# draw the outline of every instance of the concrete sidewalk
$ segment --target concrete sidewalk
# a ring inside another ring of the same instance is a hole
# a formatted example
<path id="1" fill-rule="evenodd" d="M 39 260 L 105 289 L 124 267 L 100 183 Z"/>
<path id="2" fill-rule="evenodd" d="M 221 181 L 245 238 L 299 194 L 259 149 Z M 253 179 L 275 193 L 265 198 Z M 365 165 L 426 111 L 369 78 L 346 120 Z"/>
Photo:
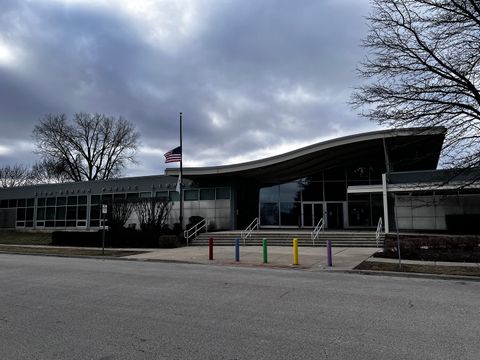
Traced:
<path id="1" fill-rule="evenodd" d="M 140 260 L 151 260 L 174 261 L 207 264 L 223 264 L 245 266 L 274 267 L 297 268 L 315 270 L 329 269 L 336 270 L 351 270 L 380 249 L 374 248 L 341 248 L 337 247 L 332 249 L 333 261 L 333 268 L 327 267 L 327 257 L 326 248 L 322 247 L 299 247 L 299 266 L 293 266 L 293 251 L 292 247 L 273 246 L 268 246 L 268 264 L 263 264 L 262 247 L 252 246 L 240 246 L 240 262 L 235 262 L 234 257 L 234 246 L 214 246 L 214 260 L 208 260 L 208 247 L 204 246 L 191 246 L 171 249 L 161 249 L 150 251 L 145 253 L 127 256 L 126 258 Z"/>

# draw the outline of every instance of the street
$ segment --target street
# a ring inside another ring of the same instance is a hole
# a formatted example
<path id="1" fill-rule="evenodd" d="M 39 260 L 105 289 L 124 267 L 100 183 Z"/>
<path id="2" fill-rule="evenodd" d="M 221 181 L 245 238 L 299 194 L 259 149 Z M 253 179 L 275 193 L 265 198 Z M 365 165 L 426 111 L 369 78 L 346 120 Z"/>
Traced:
<path id="1" fill-rule="evenodd" d="M 342 359 L 478 359 L 480 352 L 480 282 L 453 280 L 435 280 L 326 272 L 151 262 L 68 258 L 0 254 L 0 359 Z"/>

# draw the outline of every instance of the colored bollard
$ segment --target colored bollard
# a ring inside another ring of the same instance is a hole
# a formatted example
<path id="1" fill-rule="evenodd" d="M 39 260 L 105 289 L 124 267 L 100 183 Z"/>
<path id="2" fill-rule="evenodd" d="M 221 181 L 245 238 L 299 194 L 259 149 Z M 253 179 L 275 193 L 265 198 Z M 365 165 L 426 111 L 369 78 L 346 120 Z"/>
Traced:
<path id="1" fill-rule="evenodd" d="M 209 248 L 209 260 L 213 260 L 213 238 L 209 238 L 208 244 Z"/>
<path id="2" fill-rule="evenodd" d="M 262 241 L 263 253 L 263 263 L 268 263 L 267 245 L 267 239 L 264 238 Z"/>
<path id="3" fill-rule="evenodd" d="M 298 257 L 298 240 L 299 239 L 295 238 L 293 240 L 293 265 L 298 265 L 299 262 Z"/>
<path id="4" fill-rule="evenodd" d="M 332 249 L 331 240 L 327 240 L 327 264 L 330 268 L 331 267 L 333 266 L 332 257 Z"/>
<path id="5" fill-rule="evenodd" d="M 240 244 L 239 246 L 240 241 L 239 238 L 236 238 L 235 241 L 235 261 L 238 262 L 240 261 Z"/>

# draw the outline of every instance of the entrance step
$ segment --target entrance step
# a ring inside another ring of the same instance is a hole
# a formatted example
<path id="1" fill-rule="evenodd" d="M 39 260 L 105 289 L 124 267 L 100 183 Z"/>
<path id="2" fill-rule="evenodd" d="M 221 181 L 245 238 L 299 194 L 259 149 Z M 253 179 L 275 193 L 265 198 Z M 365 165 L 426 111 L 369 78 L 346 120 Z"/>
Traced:
<path id="1" fill-rule="evenodd" d="M 377 242 L 374 232 L 358 231 L 340 231 L 336 232 L 332 231 L 321 232 L 315 242 L 315 246 L 326 246 L 326 241 L 331 240 L 332 246 L 341 247 L 377 247 Z M 245 245 L 256 246 L 261 246 L 263 238 L 267 239 L 269 245 L 280 246 L 292 246 L 292 238 L 297 238 L 299 246 L 314 246 L 311 237 L 311 232 L 299 230 L 300 231 L 282 231 L 257 230 L 252 232 L 250 237 L 244 241 Z M 208 245 L 209 238 L 214 238 L 214 245 L 229 245 L 233 246 L 236 238 L 240 238 L 240 245 L 244 244 L 241 238 L 241 231 L 221 231 L 219 232 L 209 232 L 201 234 L 190 244 L 203 246 Z M 384 234 L 382 234 L 378 242 L 378 246 L 383 247 L 384 239 Z"/>

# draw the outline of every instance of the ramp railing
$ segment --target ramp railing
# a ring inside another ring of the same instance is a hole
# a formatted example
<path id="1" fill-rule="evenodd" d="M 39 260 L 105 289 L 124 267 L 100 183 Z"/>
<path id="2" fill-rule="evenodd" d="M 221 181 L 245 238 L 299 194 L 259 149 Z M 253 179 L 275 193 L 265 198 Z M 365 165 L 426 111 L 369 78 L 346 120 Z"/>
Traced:
<path id="1" fill-rule="evenodd" d="M 194 241 L 200 231 L 208 229 L 207 228 L 209 223 L 207 219 L 204 218 L 192 227 L 189 229 L 184 231 L 184 237 L 186 240 L 186 244 L 188 248 L 188 246 L 191 238 Z"/>
<path id="2" fill-rule="evenodd" d="M 315 241 L 318 237 L 321 231 L 324 231 L 325 225 L 323 217 L 322 217 L 314 229 L 311 234 L 312 244 L 312 246 L 315 246 Z"/>
<path id="3" fill-rule="evenodd" d="M 243 244 L 246 245 L 246 241 L 247 237 L 251 238 L 251 235 L 254 230 L 258 230 L 259 226 L 259 219 L 257 216 L 250 224 L 246 229 L 241 232 L 241 237 L 243 241 Z"/>

